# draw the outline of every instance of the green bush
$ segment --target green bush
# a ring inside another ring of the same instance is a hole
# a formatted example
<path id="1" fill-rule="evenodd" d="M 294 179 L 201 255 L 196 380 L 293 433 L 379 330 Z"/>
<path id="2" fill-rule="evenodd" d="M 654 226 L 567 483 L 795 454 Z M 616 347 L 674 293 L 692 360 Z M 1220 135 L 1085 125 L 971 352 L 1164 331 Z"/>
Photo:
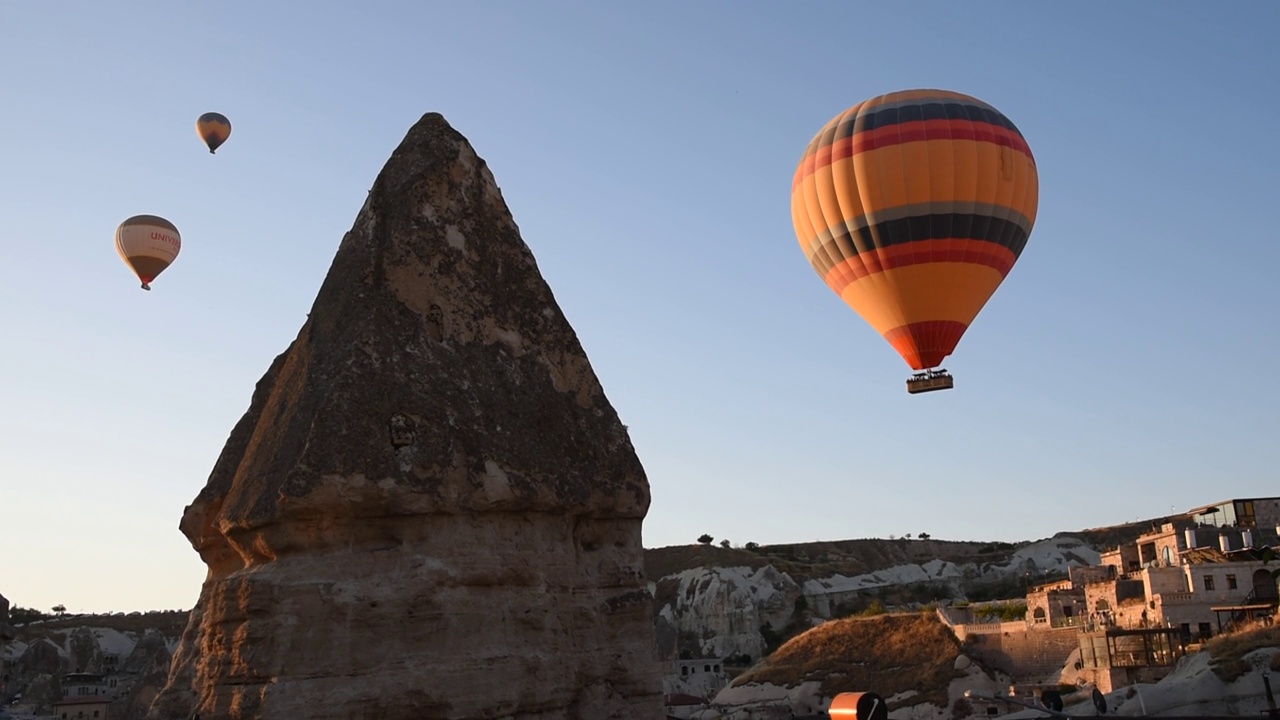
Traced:
<path id="1" fill-rule="evenodd" d="M 879 600 L 873 600 L 858 614 L 861 616 L 868 617 L 886 614 L 886 609 L 883 603 Z"/>

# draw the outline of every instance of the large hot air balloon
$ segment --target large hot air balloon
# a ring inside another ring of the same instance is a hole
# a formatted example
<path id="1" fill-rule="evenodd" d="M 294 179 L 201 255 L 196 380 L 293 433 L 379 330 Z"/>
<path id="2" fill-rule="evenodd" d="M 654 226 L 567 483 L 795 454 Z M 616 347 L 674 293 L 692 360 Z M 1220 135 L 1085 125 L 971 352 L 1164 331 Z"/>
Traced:
<path id="1" fill-rule="evenodd" d="M 224 115 L 214 112 L 209 112 L 201 115 L 197 120 L 196 127 L 198 134 L 208 147 L 211 154 L 215 153 L 216 149 L 226 142 L 231 133 L 231 125 L 229 121 Z"/>
<path id="2" fill-rule="evenodd" d="M 925 89 L 889 93 L 854 105 L 828 122 L 808 144 L 794 176 L 791 214 L 799 243 L 814 269 L 837 294 L 891 344 L 916 373 L 906 384 L 912 393 L 953 387 L 952 376 L 939 367 L 1018 259 L 1032 229 L 1038 206 L 1038 177 L 1035 161 L 1023 136 L 1010 120 L 987 103 L 957 92 Z"/>
<path id="3" fill-rule="evenodd" d="M 116 251 L 142 282 L 141 289 L 150 290 L 150 283 L 173 262 L 181 249 L 181 239 L 177 228 L 166 219 L 152 215 L 137 215 L 127 219 L 115 230 Z"/>

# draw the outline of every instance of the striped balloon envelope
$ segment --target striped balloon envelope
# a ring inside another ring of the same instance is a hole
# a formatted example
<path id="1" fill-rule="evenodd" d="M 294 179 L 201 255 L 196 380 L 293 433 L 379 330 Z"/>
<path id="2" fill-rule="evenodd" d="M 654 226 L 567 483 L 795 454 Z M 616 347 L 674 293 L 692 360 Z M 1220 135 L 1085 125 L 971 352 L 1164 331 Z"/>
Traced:
<path id="1" fill-rule="evenodd" d="M 116 248 L 119 255 L 138 277 L 144 290 L 150 290 L 150 283 L 175 261 L 181 249 L 181 237 L 175 225 L 164 218 L 152 215 L 137 215 L 127 219 L 118 226 L 115 235 Z"/>
<path id="2" fill-rule="evenodd" d="M 214 112 L 209 112 L 201 115 L 197 120 L 196 127 L 198 134 L 206 144 L 212 155 L 228 139 L 231 133 L 231 125 L 229 121 L 224 115 Z"/>
<path id="3" fill-rule="evenodd" d="M 966 94 L 924 88 L 881 95 L 852 106 L 829 121 L 810 141 L 795 173 L 792 192 L 792 217 L 799 243 L 815 271 L 917 371 L 935 368 L 953 352 L 960 339 L 1016 262 L 1034 225 L 1038 203 L 1038 173 L 1026 140 L 1012 122 L 993 107 Z"/>

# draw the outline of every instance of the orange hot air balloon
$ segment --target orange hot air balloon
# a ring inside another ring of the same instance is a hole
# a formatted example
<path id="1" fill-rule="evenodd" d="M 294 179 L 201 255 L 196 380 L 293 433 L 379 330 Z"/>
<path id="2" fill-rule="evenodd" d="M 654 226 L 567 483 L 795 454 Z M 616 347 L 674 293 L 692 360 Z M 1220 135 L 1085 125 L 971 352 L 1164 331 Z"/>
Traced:
<path id="1" fill-rule="evenodd" d="M 197 120 L 196 127 L 198 134 L 208 147 L 212 155 L 229 137 L 231 133 L 231 125 L 229 121 L 224 115 L 214 112 L 209 112 L 201 115 Z"/>
<path id="2" fill-rule="evenodd" d="M 144 290 L 150 290 L 150 283 L 174 261 L 181 248 L 181 238 L 176 226 L 166 219 L 152 215 L 137 215 L 127 219 L 117 228 L 115 236 L 116 248 L 121 257 L 140 279 Z"/>
<path id="3" fill-rule="evenodd" d="M 953 352 L 959 340 L 1018 259 L 1034 224 L 1038 203 L 1038 176 L 1035 161 L 1023 136 L 1010 120 L 987 103 L 957 92 L 925 89 L 888 93 L 854 105 L 828 122 L 808 144 L 794 176 L 791 211 L 798 240 L 813 268 L 838 295 L 891 344 L 917 374 L 907 381 L 911 393 L 952 387 L 952 376 L 937 367 Z"/>

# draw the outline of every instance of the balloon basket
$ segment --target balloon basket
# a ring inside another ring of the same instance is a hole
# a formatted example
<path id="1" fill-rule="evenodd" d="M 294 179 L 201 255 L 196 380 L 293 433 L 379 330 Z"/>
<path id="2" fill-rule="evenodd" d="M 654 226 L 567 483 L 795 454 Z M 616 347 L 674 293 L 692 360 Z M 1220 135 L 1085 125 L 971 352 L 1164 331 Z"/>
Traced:
<path id="1" fill-rule="evenodd" d="M 954 387 L 953 377 L 944 369 L 928 370 L 914 375 L 906 381 L 907 391 L 911 394 L 915 394 L 950 389 Z"/>

